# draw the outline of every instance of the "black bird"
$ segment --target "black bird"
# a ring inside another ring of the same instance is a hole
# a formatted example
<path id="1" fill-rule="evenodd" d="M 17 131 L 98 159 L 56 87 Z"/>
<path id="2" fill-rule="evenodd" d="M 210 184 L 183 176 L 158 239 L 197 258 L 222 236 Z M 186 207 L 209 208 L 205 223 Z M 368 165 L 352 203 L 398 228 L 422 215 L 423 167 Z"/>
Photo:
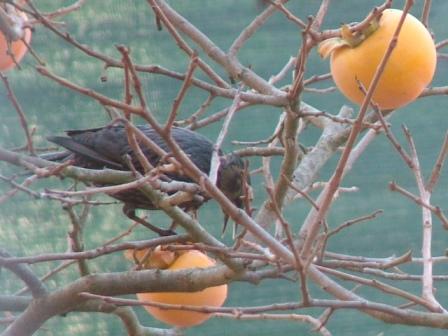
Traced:
<path id="1" fill-rule="evenodd" d="M 67 151 L 44 156 L 44 158 L 55 161 L 71 160 L 75 166 L 92 169 L 101 169 L 106 168 L 129 171 L 131 164 L 139 173 L 144 173 L 143 168 L 128 142 L 127 132 L 123 123 L 119 122 L 104 127 L 81 130 L 66 130 L 68 137 L 60 136 L 51 136 L 46 139 L 65 148 Z M 218 188 L 238 207 L 242 208 L 243 204 L 242 198 L 244 193 L 245 165 L 242 159 L 236 154 L 223 155 L 220 151 L 221 162 L 218 170 L 217 183 Z M 171 134 L 173 138 L 199 169 L 205 173 L 209 174 L 213 149 L 213 143 L 203 135 L 184 128 L 172 127 Z M 160 235 L 175 234 L 170 230 L 163 230 L 135 216 L 135 209 L 139 208 L 152 210 L 157 208 L 141 191 L 136 188 L 109 194 L 124 203 L 123 211 L 128 217 L 141 223 Z M 136 127 L 168 154 L 170 149 L 160 135 L 150 125 L 140 125 Z M 145 146 L 141 146 L 143 153 L 151 164 L 155 167 L 160 163 L 161 157 L 156 153 Z M 166 177 L 176 181 L 193 182 L 189 177 L 175 171 L 169 173 L 165 173 Z M 184 205 L 178 205 L 186 209 L 197 209 L 202 202 L 190 202 Z"/>

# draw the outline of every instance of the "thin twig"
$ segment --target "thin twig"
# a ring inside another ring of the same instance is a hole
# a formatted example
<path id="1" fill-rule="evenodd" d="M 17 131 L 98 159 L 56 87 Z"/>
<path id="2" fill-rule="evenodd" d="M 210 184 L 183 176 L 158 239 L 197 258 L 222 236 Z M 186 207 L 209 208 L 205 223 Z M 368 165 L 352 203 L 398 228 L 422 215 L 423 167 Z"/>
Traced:
<path id="1" fill-rule="evenodd" d="M 67 205 L 62 208 L 67 212 L 71 223 L 71 229 L 68 233 L 70 244 L 70 252 L 83 252 L 84 248 L 83 236 L 84 228 L 85 220 L 88 216 L 79 216 L 74 210 L 72 206 Z M 85 259 L 78 259 L 78 268 L 81 276 L 85 276 L 90 274 L 89 267 Z M 89 205 L 84 205 L 85 209 L 89 209 Z"/>
<path id="2" fill-rule="evenodd" d="M 246 27 L 242 30 L 238 37 L 234 40 L 228 51 L 228 57 L 235 59 L 238 52 L 244 45 L 266 22 L 275 12 L 275 9 L 270 6 L 259 15 Z M 279 0 L 278 3 L 287 2 L 287 0 Z"/>
<path id="3" fill-rule="evenodd" d="M 383 213 L 383 210 L 377 210 L 373 212 L 373 213 L 350 220 L 343 223 L 337 227 L 332 230 L 328 232 L 327 236 L 328 238 L 338 233 L 342 230 L 356 224 L 371 220 L 375 218 L 379 215 Z"/>
<path id="4" fill-rule="evenodd" d="M 195 70 L 198 64 L 198 57 L 195 52 L 191 58 L 191 59 L 189 64 L 185 75 L 185 79 L 182 84 L 181 88 L 173 102 L 171 111 L 165 126 L 165 131 L 170 130 L 174 123 L 177 117 L 179 107 L 186 94 L 187 91 L 191 85 L 191 81 Z"/>
<path id="5" fill-rule="evenodd" d="M 431 205 L 430 203 L 425 202 L 422 198 L 417 196 L 405 189 L 399 186 L 396 182 L 393 181 L 389 183 L 389 187 L 391 191 L 395 191 L 405 196 L 413 201 L 417 204 L 433 212 L 439 219 L 444 227 L 444 228 L 448 230 L 448 219 L 442 211 L 440 207 Z"/>
<path id="6" fill-rule="evenodd" d="M 188 241 L 189 237 L 188 235 L 175 235 L 171 236 L 161 237 L 143 241 L 126 242 L 113 245 L 105 245 L 101 247 L 90 250 L 79 252 L 53 253 L 42 254 L 28 257 L 16 257 L 0 256 L 0 265 L 5 266 L 21 264 L 31 264 L 59 260 L 85 260 L 92 259 L 119 251 L 130 249 L 140 249 L 178 242 L 184 242 Z"/>
<path id="7" fill-rule="evenodd" d="M 40 195 L 27 187 L 30 185 L 38 179 L 38 175 L 33 175 L 27 178 L 22 182 L 24 183 L 19 184 L 12 180 L 12 178 L 8 178 L 2 175 L 0 175 L 0 179 L 4 181 L 5 181 L 13 186 L 13 189 L 7 191 L 4 195 L 0 196 L 0 204 L 4 202 L 14 196 L 18 191 L 22 191 L 31 195 L 34 197 L 38 198 Z"/>
<path id="8" fill-rule="evenodd" d="M 300 277 L 300 286 L 302 297 L 302 301 L 304 305 L 307 305 L 310 300 L 310 296 L 307 283 L 306 275 L 304 266 L 294 242 L 291 230 L 291 225 L 287 222 L 282 214 L 280 209 L 276 203 L 273 189 L 267 188 L 268 195 L 269 195 L 272 206 L 282 226 L 283 231 L 286 235 L 286 241 L 294 256 L 295 262 L 295 268 L 298 272 Z"/>
<path id="9" fill-rule="evenodd" d="M 413 169 L 413 162 L 411 157 L 401 145 L 396 138 L 390 129 L 389 125 L 386 122 L 384 117 L 381 112 L 377 109 L 375 109 L 378 119 L 381 124 L 386 136 L 408 166 L 411 169 Z"/>
<path id="10" fill-rule="evenodd" d="M 33 155 L 35 155 L 35 151 L 34 148 L 31 134 L 25 114 L 14 93 L 10 85 L 6 75 L 0 72 L 0 76 L 8 93 L 8 97 L 15 109 L 19 117 L 19 120 L 26 137 L 27 143 L 27 148 L 29 152 Z"/>
<path id="11" fill-rule="evenodd" d="M 318 205 L 317 204 L 313 198 L 305 191 L 301 190 L 296 186 L 294 185 L 288 180 L 286 176 L 282 175 L 284 179 L 286 179 L 288 182 L 289 187 L 303 197 L 317 210 L 319 209 Z"/>
<path id="12" fill-rule="evenodd" d="M 153 0 L 147 0 L 153 10 L 157 16 L 165 26 L 176 42 L 179 47 L 191 58 L 195 57 L 196 51 L 192 48 L 191 48 L 178 32 L 175 27 L 157 2 Z M 208 64 L 198 57 L 197 62 L 198 65 L 204 72 L 208 76 L 220 87 L 229 88 L 229 84 L 220 77 Z"/>
<path id="13" fill-rule="evenodd" d="M 431 6 L 432 0 L 425 0 L 424 3 L 421 17 L 420 21 L 424 24 L 424 26 L 428 28 L 429 26 L 429 18 Z"/>
<path id="14" fill-rule="evenodd" d="M 270 1 L 271 5 L 284 14 L 286 18 L 295 24 L 300 28 L 298 29 L 305 29 L 307 25 L 306 23 L 296 16 L 290 11 L 280 2 L 278 2 L 274 0 Z"/>
<path id="15" fill-rule="evenodd" d="M 346 281 L 352 281 L 375 288 L 385 293 L 390 294 L 401 297 L 420 305 L 426 308 L 430 311 L 436 312 L 440 312 L 440 310 L 436 309 L 425 300 L 417 296 L 400 289 L 379 281 L 364 278 L 346 273 L 328 268 L 319 266 L 317 266 L 319 269 L 328 274 L 330 274 L 339 278 Z"/>
<path id="16" fill-rule="evenodd" d="M 284 155 L 285 150 L 281 147 L 247 147 L 245 148 L 233 151 L 233 153 L 241 157 L 256 156 L 280 156 Z"/>
<path id="17" fill-rule="evenodd" d="M 444 140 L 442 145 L 437 159 L 432 170 L 431 175 L 428 180 L 426 184 L 426 190 L 431 193 L 436 185 L 439 179 L 443 165 L 445 161 L 448 154 L 448 131 L 445 135 Z"/>
<path id="18" fill-rule="evenodd" d="M 189 117 L 184 120 L 178 120 L 174 122 L 175 127 L 176 126 L 185 127 L 189 125 L 194 124 L 198 119 L 201 116 L 205 113 L 215 97 L 213 94 L 210 94 L 205 101 L 201 105 L 197 111 L 195 112 Z"/>
<path id="19" fill-rule="evenodd" d="M 209 176 L 211 182 L 216 185 L 218 177 L 218 172 L 220 164 L 220 155 L 221 147 L 227 134 L 230 124 L 235 113 L 240 103 L 240 96 L 238 93 L 233 101 L 229 109 L 224 121 L 223 125 L 215 143 L 213 149 L 213 153 L 211 159 L 210 169 Z"/>
<path id="20" fill-rule="evenodd" d="M 439 310 L 445 312 L 446 311 L 434 296 L 433 279 L 432 245 L 432 220 L 431 211 L 429 208 L 422 206 L 422 228 L 423 232 L 422 237 L 422 250 L 423 266 L 422 289 L 422 297 Z M 422 203 L 430 204 L 431 193 L 426 190 L 423 176 L 415 144 L 412 136 L 407 128 L 403 127 L 404 132 L 408 142 L 410 149 L 413 166 L 412 171 L 414 174 Z"/>
<path id="21" fill-rule="evenodd" d="M 278 82 L 283 79 L 290 70 L 294 67 L 296 62 L 296 58 L 294 57 L 290 57 L 288 61 L 284 66 L 276 75 L 272 75 L 269 79 L 269 83 L 272 84 L 274 84 Z"/>

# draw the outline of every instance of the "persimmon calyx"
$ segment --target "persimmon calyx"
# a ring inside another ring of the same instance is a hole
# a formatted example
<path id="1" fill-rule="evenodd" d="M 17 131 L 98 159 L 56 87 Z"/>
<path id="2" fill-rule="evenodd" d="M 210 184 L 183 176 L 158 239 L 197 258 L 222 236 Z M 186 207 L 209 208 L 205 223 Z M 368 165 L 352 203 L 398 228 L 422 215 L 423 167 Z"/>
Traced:
<path id="1" fill-rule="evenodd" d="M 176 260 L 178 256 L 177 253 L 163 248 L 160 245 L 154 248 L 148 248 L 141 250 L 136 250 L 132 249 L 130 250 L 126 250 L 124 254 L 126 258 L 132 261 L 136 264 L 139 265 L 145 269 L 166 269 L 170 267 L 172 263 Z"/>
<path id="2" fill-rule="evenodd" d="M 347 47 L 354 48 L 358 46 L 374 33 L 379 27 L 379 21 L 380 17 L 375 17 L 364 29 L 357 31 L 353 32 L 349 25 L 345 24 L 341 26 L 340 30 L 341 34 L 341 37 L 332 38 L 325 40 L 319 44 L 318 51 L 321 57 L 325 59 L 331 55 L 333 51 L 342 47 Z"/>

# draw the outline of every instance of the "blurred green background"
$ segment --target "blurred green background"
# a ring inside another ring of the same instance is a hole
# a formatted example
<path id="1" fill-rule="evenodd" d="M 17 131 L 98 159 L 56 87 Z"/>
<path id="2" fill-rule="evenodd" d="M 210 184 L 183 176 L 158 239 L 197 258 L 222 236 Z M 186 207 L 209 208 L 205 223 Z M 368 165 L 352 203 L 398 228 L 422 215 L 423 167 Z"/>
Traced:
<path id="1" fill-rule="evenodd" d="M 419 208 L 399 195 L 388 191 L 388 183 L 392 180 L 416 193 L 415 182 L 411 173 L 384 137 L 379 136 L 343 182 L 343 186 L 359 186 L 360 192 L 344 194 L 336 201 L 328 219 L 329 226 L 334 227 L 349 219 L 383 208 L 384 214 L 374 221 L 345 230 L 330 241 L 329 251 L 372 257 L 400 255 L 412 248 L 414 256 L 420 256 L 421 240 L 421 212 Z M 90 0 L 78 11 L 63 18 L 66 28 L 78 41 L 115 58 L 121 58 L 115 47 L 119 43 L 130 47 L 133 59 L 140 64 L 159 64 L 171 70 L 186 72 L 186 59 L 165 30 L 157 31 L 153 14 L 146 1 Z M 31 125 L 36 127 L 35 144 L 48 147 L 45 137 L 50 134 L 59 134 L 65 129 L 101 126 L 109 120 L 103 108 L 93 100 L 66 89 L 36 73 L 34 59 L 28 55 L 22 63 L 22 71 L 11 71 L 7 75 Z M 35 200 L 21 193 L 0 205 L 0 245 L 19 256 L 66 250 L 69 221 L 59 203 L 46 200 Z M 86 56 L 41 26 L 36 26 L 31 45 L 52 71 L 77 83 L 118 99 L 123 97 L 123 74 L 121 70 L 104 70 L 101 62 Z M 245 27 L 263 9 L 257 0 L 238 0 L 205 1 L 170 1 L 169 3 L 225 50 Z M 406 124 L 414 136 L 425 176 L 429 175 L 447 128 L 447 98 L 441 96 L 422 99 L 396 112 L 392 118 L 393 130 L 403 145 L 404 141 L 400 126 Z M 296 55 L 301 35 L 299 29 L 277 12 L 239 53 L 240 60 L 266 79 L 278 72 L 291 56 Z M 425 332 L 434 335 L 445 335 L 447 331 L 383 324 L 357 311 L 337 311 L 328 323 L 328 327 L 334 335 L 419 335 Z M 38 334 L 43 335 L 124 335 L 122 324 L 113 316 L 89 313 L 73 313 L 51 319 Z M 310 327 L 292 322 L 253 321 L 249 322 L 215 319 L 186 332 L 190 335 L 235 335 L 310 334 Z M 228 306 L 248 306 L 290 301 L 298 296 L 297 284 L 285 281 L 266 281 L 257 286 L 241 283 L 231 283 Z M 231 126 L 228 139 L 250 141 L 267 138 L 272 132 L 281 111 L 277 108 L 256 106 L 236 115 Z M 121 204 L 113 204 L 93 208 L 86 227 L 86 248 L 94 248 L 125 230 L 132 223 L 121 214 Z M 150 107 L 159 120 L 164 120 L 182 83 L 159 75 L 140 74 Z M 362 20 L 369 11 L 382 1 L 346 0 L 333 2 L 324 23 L 324 28 L 338 28 L 340 24 Z M 0 85 L 0 147 L 13 148 L 24 145 L 24 136 L 15 111 L 7 98 L 5 88 Z M 350 104 L 337 92 L 327 94 L 305 93 L 302 99 L 317 108 L 335 114 L 343 104 Z M 433 2 L 429 24 L 437 42 L 447 38 L 446 17 L 448 1 Z M 88 262 L 95 272 L 124 271 L 130 267 L 121 254 L 114 254 Z M 200 212 L 200 221 L 219 238 L 222 220 L 216 216 L 219 207 L 210 201 Z M 191 89 L 182 105 L 180 118 L 186 117 L 197 110 L 207 96 L 196 89 Z M 316 0 L 290 1 L 288 8 L 303 19 L 315 13 L 320 3 Z M 309 207 L 306 202 L 298 201 L 286 208 L 287 219 L 298 229 Z M 447 234 L 436 219 L 434 220 L 433 255 L 444 255 Z M 308 76 L 329 72 L 328 61 L 321 60 L 313 49 L 307 67 Z M 4 269 L 0 274 L 1 294 L 13 293 L 23 286 Z M 58 288 L 77 276 L 77 268 L 73 266 L 47 281 L 50 289 Z M 433 203 L 444 208 L 448 199 L 446 191 L 448 177 L 444 174 L 433 196 Z M 255 206 L 259 206 L 266 196 L 261 178 L 256 176 L 253 184 L 255 188 Z M 447 61 L 441 59 L 433 85 L 446 85 Z M 47 187 L 62 187 L 71 183 L 53 178 L 32 185 L 37 191 Z M 51 11 L 71 1 L 41 0 L 36 2 L 42 11 Z M 310 127 L 299 140 L 307 147 L 314 144 L 320 132 Z M 448 287 L 447 283 L 435 282 L 437 298 L 447 306 Z M 135 309 L 146 326 L 163 326 L 139 308 Z M 221 126 L 218 122 L 199 131 L 215 140 Z M 231 103 L 223 99 L 215 99 L 207 114 L 212 114 Z M 137 229 L 127 239 L 132 240 L 149 238 L 151 234 L 145 229 Z M 59 263 L 46 263 L 31 266 L 39 274 L 44 274 Z M 420 292 L 419 282 L 404 282 L 397 285 L 416 294 Z M 320 174 L 319 179 L 326 180 L 337 162 L 335 157 Z M 358 292 L 372 299 L 383 300 L 379 292 L 361 288 Z M 16 172 L 16 168 L 0 163 L 0 174 L 8 176 Z M 163 225 L 169 222 L 161 213 L 151 213 L 152 221 Z M 446 263 L 435 266 L 436 274 L 448 274 Z M 412 11 L 419 18 L 423 1 L 418 1 Z M 0 181 L 0 195 L 10 188 Z M 230 151 L 237 148 L 228 141 L 225 148 Z M 258 167 L 260 160 L 252 159 L 251 168 Z M 401 8 L 404 1 L 394 1 L 394 7 Z M 326 296 L 316 289 L 312 289 L 316 297 Z M 405 269 L 420 272 L 419 265 Z M 386 299 L 388 303 L 399 304 L 403 301 Z M 331 82 L 323 82 L 318 87 L 327 87 Z M 278 167 L 279 159 L 274 159 L 274 168 Z M 345 283 L 346 288 L 353 288 L 353 283 Z M 230 243 L 230 232 L 224 240 Z M 99 80 L 105 74 L 108 81 Z M 112 200 L 106 197 L 96 197 L 102 200 Z M 288 78 L 278 85 L 287 84 Z"/>

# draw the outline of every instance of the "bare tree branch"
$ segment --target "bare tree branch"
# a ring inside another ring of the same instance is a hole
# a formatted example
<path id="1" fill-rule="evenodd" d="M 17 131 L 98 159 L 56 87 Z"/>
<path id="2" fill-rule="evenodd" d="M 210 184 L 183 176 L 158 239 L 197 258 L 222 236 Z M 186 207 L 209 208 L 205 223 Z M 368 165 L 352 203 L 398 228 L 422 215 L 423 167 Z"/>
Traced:
<path id="1" fill-rule="evenodd" d="M 21 264 L 16 264 L 14 265 L 1 265 L 11 271 L 27 285 L 34 298 L 39 298 L 44 296 L 48 293 L 46 288 L 43 284 L 31 269 L 29 266 Z M 0 257 L 5 258 L 12 257 L 5 248 L 0 248 Z"/>

